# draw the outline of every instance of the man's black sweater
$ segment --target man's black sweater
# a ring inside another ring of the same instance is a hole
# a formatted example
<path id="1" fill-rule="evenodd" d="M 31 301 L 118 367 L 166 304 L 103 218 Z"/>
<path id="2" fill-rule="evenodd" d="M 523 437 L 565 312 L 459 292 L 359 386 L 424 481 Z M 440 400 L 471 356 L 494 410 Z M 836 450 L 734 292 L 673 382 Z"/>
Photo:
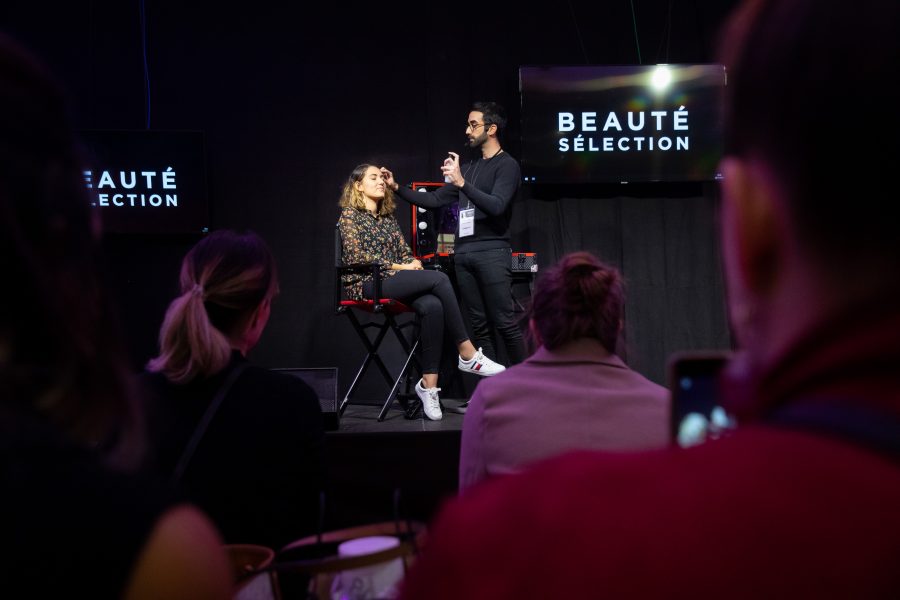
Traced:
<path id="1" fill-rule="evenodd" d="M 489 249 L 509 247 L 509 227 L 513 202 L 520 186 L 521 172 L 517 161 L 504 150 L 489 159 L 479 158 L 462 165 L 461 170 L 465 183 L 461 189 L 449 184 L 427 193 L 418 192 L 402 186 L 397 190 L 397 194 L 409 203 L 426 208 L 438 208 L 458 200 L 460 211 L 470 208 L 475 210 L 474 235 L 455 238 L 454 252 L 459 254 Z"/>

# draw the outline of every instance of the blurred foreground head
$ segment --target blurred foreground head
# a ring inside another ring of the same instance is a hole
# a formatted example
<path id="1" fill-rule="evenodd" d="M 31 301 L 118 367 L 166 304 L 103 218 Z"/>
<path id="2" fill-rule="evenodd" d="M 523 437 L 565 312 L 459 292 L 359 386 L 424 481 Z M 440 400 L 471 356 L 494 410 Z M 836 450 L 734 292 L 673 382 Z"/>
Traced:
<path id="1" fill-rule="evenodd" d="M 866 0 L 851 3 L 835 0 L 748 0 L 734 13 L 721 36 L 720 59 L 729 71 L 726 92 L 726 155 L 722 163 L 723 183 L 722 239 L 731 314 L 737 336 L 746 348 L 771 355 L 812 324 L 857 301 L 881 294 L 895 294 L 900 288 L 900 240 L 894 220 L 887 217 L 897 199 L 893 177 L 898 165 L 898 88 L 891 81 L 900 61 L 900 3 Z"/>
<path id="2" fill-rule="evenodd" d="M 82 166 L 63 93 L 43 66 L 10 39 L 0 34 L 0 271 L 5 281 L 0 299 L 0 411 L 54 424 L 72 441 L 108 452 L 113 460 L 128 461 L 134 458 L 137 420 L 128 388 L 128 368 L 115 327 L 110 299 L 100 276 L 98 230 L 83 179 Z"/>

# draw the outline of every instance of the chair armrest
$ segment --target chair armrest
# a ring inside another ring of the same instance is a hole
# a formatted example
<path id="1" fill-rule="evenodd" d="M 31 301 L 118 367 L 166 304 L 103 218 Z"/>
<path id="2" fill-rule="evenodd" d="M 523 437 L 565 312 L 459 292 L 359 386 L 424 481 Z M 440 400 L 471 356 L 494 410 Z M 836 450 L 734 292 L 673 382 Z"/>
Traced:
<path id="1" fill-rule="evenodd" d="M 382 266 L 377 263 L 350 263 L 352 264 L 341 265 L 336 267 L 338 283 L 340 286 L 340 276 L 344 274 L 357 273 L 371 273 L 373 278 L 373 301 L 375 306 L 375 310 L 379 310 L 380 305 L 382 276 L 381 277 Z M 335 300 L 335 305 L 340 307 L 340 291 L 338 288 Z"/>
<path id="2" fill-rule="evenodd" d="M 342 271 L 351 272 L 373 271 L 376 270 L 380 271 L 381 265 L 377 263 L 350 263 L 352 264 L 341 265 L 338 269 Z"/>

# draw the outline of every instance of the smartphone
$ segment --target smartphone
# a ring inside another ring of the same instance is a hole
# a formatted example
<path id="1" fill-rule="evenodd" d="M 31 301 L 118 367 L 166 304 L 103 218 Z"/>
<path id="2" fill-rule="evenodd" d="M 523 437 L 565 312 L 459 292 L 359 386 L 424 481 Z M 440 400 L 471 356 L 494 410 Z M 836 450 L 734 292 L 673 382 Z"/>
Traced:
<path id="1" fill-rule="evenodd" d="M 670 434 L 672 443 L 681 447 L 687 447 L 720 437 L 736 426 L 736 420 L 722 408 L 719 396 L 719 376 L 731 357 L 731 351 L 712 350 L 714 351 L 694 351 L 677 353 L 670 358 L 668 369 L 668 385 L 671 395 Z"/>

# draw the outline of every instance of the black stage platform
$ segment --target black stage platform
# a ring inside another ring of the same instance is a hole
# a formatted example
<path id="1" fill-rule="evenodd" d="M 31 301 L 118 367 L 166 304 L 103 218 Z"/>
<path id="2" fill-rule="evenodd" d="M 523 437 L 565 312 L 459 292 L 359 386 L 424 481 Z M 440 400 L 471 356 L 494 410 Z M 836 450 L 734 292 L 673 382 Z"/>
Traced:
<path id="1" fill-rule="evenodd" d="M 450 431 L 461 432 L 464 408 L 460 408 L 468 400 L 464 399 L 449 399 L 441 398 L 443 417 L 441 421 L 432 421 L 423 417 L 421 408 L 415 419 L 406 419 L 399 403 L 394 402 L 384 421 L 378 423 L 377 418 L 382 405 L 348 404 L 344 413 L 340 420 L 340 429 L 328 435 L 339 435 L 351 433 L 386 433 L 409 432 L 438 431 Z"/>
<path id="2" fill-rule="evenodd" d="M 429 521 L 445 499 L 455 496 L 458 486 L 458 463 L 463 415 L 460 406 L 465 400 L 443 399 L 444 415 L 442 421 L 431 421 L 423 417 L 421 409 L 415 419 L 407 419 L 396 401 L 383 422 L 377 421 L 381 405 L 349 404 L 341 418 L 339 430 L 327 432 L 325 443 L 327 474 L 329 482 L 326 503 L 326 529 L 333 529 L 394 518 L 396 505 L 400 517 Z"/>

